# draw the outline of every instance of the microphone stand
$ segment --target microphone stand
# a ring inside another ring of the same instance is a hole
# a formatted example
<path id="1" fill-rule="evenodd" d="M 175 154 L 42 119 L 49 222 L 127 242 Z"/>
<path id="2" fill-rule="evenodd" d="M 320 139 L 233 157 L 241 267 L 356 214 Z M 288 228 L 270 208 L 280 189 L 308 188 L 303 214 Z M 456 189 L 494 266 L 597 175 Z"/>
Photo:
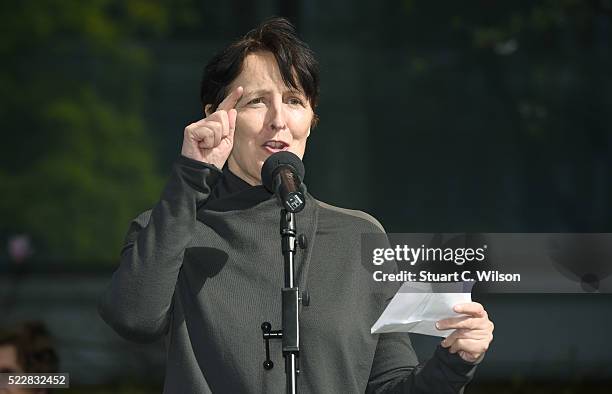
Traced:
<path id="1" fill-rule="evenodd" d="M 282 250 L 284 258 L 284 288 L 282 288 L 282 329 L 283 333 L 282 342 L 282 349 L 285 360 L 286 383 L 287 393 L 293 394 L 297 393 L 297 376 L 299 372 L 298 358 L 299 354 L 299 289 L 294 283 L 294 257 L 296 250 L 296 233 L 295 214 L 282 209 L 281 214 L 280 227 Z"/>
<path id="2" fill-rule="evenodd" d="M 295 284 L 294 257 L 296 250 L 296 229 L 295 214 L 282 208 L 281 213 L 280 228 L 282 253 L 284 258 L 284 286 L 281 290 L 282 296 L 282 330 L 272 330 L 270 322 L 264 322 L 261 327 L 266 349 L 266 359 L 263 364 L 265 370 L 272 370 L 274 363 L 270 360 L 269 349 L 269 339 L 282 339 L 282 350 L 285 361 L 286 383 L 286 393 L 291 394 L 297 394 L 297 379 L 299 372 L 299 364 L 298 360 L 300 348 L 299 343 L 299 308 L 300 302 L 307 306 L 309 302 L 308 294 L 304 294 L 304 299 L 300 296 L 299 289 Z"/>

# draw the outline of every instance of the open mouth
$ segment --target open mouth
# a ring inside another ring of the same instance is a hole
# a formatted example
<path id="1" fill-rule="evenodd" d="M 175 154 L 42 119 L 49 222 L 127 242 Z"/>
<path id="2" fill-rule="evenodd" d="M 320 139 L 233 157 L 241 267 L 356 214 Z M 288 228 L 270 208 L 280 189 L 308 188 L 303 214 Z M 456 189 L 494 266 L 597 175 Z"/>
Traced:
<path id="1" fill-rule="evenodd" d="M 271 153 L 275 153 L 280 151 L 284 151 L 288 149 L 290 145 L 282 141 L 273 140 L 269 140 L 261 146 L 266 150 Z"/>

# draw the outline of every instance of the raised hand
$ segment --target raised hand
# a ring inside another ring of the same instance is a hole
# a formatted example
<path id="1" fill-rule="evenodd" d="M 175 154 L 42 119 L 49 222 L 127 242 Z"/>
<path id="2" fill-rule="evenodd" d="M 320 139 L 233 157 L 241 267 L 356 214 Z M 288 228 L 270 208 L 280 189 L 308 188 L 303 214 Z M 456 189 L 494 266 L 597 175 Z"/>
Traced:
<path id="1" fill-rule="evenodd" d="M 192 159 L 212 164 L 221 169 L 232 151 L 237 113 L 235 107 L 243 92 L 243 88 L 239 86 L 228 94 L 222 102 L 218 106 L 216 111 L 212 113 L 205 118 L 189 125 L 185 129 L 181 154 Z"/>

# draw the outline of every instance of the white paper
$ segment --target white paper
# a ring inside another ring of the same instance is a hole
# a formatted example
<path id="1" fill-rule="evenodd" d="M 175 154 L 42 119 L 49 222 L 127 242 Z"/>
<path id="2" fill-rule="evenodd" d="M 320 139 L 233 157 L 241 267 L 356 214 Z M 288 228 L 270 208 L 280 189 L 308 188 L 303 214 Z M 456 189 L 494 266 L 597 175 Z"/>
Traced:
<path id="1" fill-rule="evenodd" d="M 471 302 L 471 293 L 449 293 L 429 292 L 415 293 L 403 287 L 409 285 L 405 282 L 371 329 L 372 334 L 395 332 L 408 332 L 435 336 L 446 337 L 452 333 L 455 329 L 445 330 L 438 330 L 435 326 L 436 321 L 446 318 L 464 316 L 453 311 L 453 306 L 457 304 Z"/>

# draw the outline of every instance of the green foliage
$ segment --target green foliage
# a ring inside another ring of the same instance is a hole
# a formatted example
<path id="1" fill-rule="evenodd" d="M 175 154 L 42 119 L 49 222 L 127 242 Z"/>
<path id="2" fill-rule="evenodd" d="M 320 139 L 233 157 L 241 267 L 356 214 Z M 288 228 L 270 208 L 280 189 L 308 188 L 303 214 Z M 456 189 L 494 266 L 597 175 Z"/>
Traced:
<path id="1" fill-rule="evenodd" d="M 375 157 L 384 155 L 386 168 L 406 168 L 415 173 L 410 179 L 410 197 L 405 209 L 406 215 L 398 215 L 395 205 L 387 202 L 373 212 L 384 224 L 388 231 L 415 231 L 447 229 L 489 231 L 609 231 L 612 221 L 608 202 L 612 188 L 610 170 L 612 166 L 611 119 L 612 91 L 611 10 L 609 1 L 543 0 L 523 2 L 438 2 L 403 0 L 403 14 L 389 12 L 383 20 L 390 26 L 376 26 L 392 50 L 376 52 L 370 70 L 380 70 L 376 84 L 392 86 L 394 91 L 404 91 L 401 99 L 389 100 L 389 87 L 374 94 L 369 90 L 369 108 L 380 108 L 380 103 L 398 102 L 393 122 L 376 119 L 371 125 L 379 130 L 392 130 L 380 140 L 394 140 L 378 153 L 372 148 L 368 153 Z M 386 179 L 376 174 L 378 183 L 394 182 L 395 174 Z M 373 207 L 382 205 L 373 199 Z"/>
<path id="2" fill-rule="evenodd" d="M 34 1 L 4 2 L 0 5 L 3 29 L 0 39 L 0 52 L 4 65 L 0 72 L 0 116 L 3 134 L 0 150 L 0 235 L 4 237 L 17 233 L 26 233 L 34 240 L 35 258 L 46 260 L 81 260 L 116 261 L 129 220 L 137 213 L 150 207 L 159 197 L 163 183 L 155 164 L 155 153 L 143 114 L 144 102 L 150 70 L 150 59 L 143 41 L 161 37 L 169 31 L 174 20 L 169 6 L 160 1 L 131 0 L 127 1 L 102 0 L 88 1 Z M 190 4 L 186 3 L 180 9 L 184 15 Z"/>

